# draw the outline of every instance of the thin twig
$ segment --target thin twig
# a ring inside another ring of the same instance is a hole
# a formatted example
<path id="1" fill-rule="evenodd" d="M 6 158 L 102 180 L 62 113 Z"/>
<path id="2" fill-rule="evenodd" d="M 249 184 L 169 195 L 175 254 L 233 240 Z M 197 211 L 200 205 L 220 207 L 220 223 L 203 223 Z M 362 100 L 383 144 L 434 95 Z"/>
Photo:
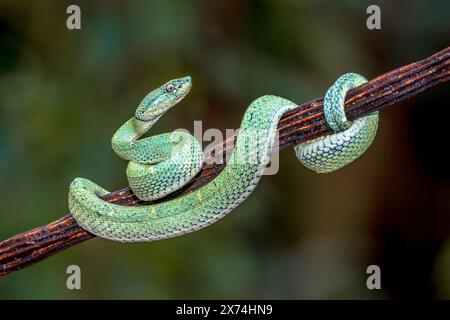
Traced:
<path id="1" fill-rule="evenodd" d="M 450 46 L 427 58 L 384 74 L 359 87 L 353 89 L 348 92 L 345 103 L 347 117 L 351 120 L 364 116 L 374 111 L 394 105 L 411 98 L 428 89 L 448 81 L 450 77 Z M 95 237 L 82 229 L 69 214 L 49 224 L 14 236 L 0 243 L 0 276 L 22 269 L 76 244 Z M 292 147 L 298 143 L 319 137 L 331 132 L 324 118 L 322 110 L 322 97 L 300 105 L 283 116 L 279 124 L 279 143 L 280 149 Z M 181 190 L 160 201 L 169 199 L 191 191 L 204 185 L 217 176 L 225 165 L 216 163 L 205 165 L 197 177 L 188 185 Z M 107 194 L 104 199 L 110 202 L 125 205 L 139 205 L 144 204 L 132 194 L 131 189 L 127 188 Z M 226 151 L 232 149 L 237 136 L 233 136 L 221 145 L 205 151 L 208 160 L 215 159 L 223 159 Z"/>

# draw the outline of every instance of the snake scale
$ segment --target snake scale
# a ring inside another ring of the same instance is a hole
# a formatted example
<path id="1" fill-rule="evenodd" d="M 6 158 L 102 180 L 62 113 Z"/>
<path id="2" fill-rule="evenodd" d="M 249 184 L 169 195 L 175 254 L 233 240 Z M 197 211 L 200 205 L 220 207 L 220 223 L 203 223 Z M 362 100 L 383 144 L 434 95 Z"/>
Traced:
<path id="1" fill-rule="evenodd" d="M 254 100 L 245 112 L 233 152 L 226 166 L 216 178 L 204 186 L 189 193 L 165 202 L 140 206 L 123 206 L 109 203 L 99 198 L 109 192 L 91 181 L 83 178 L 75 178 L 69 186 L 69 210 L 82 228 L 100 237 L 123 242 L 147 242 L 174 237 L 201 229 L 221 219 L 246 199 L 254 190 L 270 160 L 272 150 L 276 139 L 278 122 L 284 113 L 296 107 L 295 103 L 277 96 L 267 95 Z M 129 161 L 127 175 L 130 186 L 135 194 L 142 200 L 153 200 L 158 199 L 184 186 L 200 171 L 204 160 L 201 146 L 194 137 L 187 133 L 177 132 L 167 133 L 140 139 L 162 116 L 186 96 L 191 87 L 191 77 L 185 77 L 170 81 L 148 94 L 140 103 L 134 116 L 118 129 L 112 139 L 112 147 L 119 157 Z M 344 108 L 345 95 L 348 90 L 367 82 L 361 75 L 349 73 L 340 77 L 328 90 L 324 98 L 324 112 L 327 123 L 335 133 L 297 145 L 295 149 L 298 160 L 307 167 L 319 173 L 326 173 L 335 171 L 359 157 L 371 144 L 376 133 L 378 122 L 377 112 L 351 122 L 346 119 Z"/>

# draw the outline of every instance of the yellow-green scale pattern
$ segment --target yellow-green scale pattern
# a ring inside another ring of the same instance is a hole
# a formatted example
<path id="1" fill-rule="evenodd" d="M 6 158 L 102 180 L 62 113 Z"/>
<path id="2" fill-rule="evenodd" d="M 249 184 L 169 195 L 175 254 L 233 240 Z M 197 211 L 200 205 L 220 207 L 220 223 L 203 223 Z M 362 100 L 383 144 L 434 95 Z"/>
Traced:
<path id="1" fill-rule="evenodd" d="M 91 181 L 78 177 L 71 183 L 69 193 L 69 208 L 80 226 L 97 236 L 121 242 L 146 242 L 169 238 L 189 233 L 204 228 L 225 216 L 248 197 L 256 187 L 269 161 L 277 133 L 277 127 L 279 120 L 284 113 L 296 107 L 295 103 L 280 97 L 267 95 L 256 99 L 248 108 L 244 115 L 234 150 L 225 168 L 216 178 L 201 188 L 179 197 L 162 203 L 131 207 L 112 204 L 98 198 L 109 192 Z M 153 91 L 142 101 L 133 118 L 123 125 L 114 136 L 112 142 L 114 151 L 121 157 L 130 161 L 127 171 L 127 175 L 132 189 L 141 198 L 159 198 L 184 186 L 201 168 L 203 161 L 200 145 L 191 135 L 174 133 L 160 135 L 138 140 L 160 117 L 182 99 L 190 89 L 190 77 L 173 80 Z M 379 115 L 374 114 L 351 123 L 347 122 L 343 107 L 346 91 L 361 82 L 360 75 L 348 74 L 337 80 L 327 93 L 329 98 L 324 100 L 327 122 L 331 115 L 339 127 L 337 133 L 296 146 L 297 156 L 302 162 L 312 169 L 319 172 L 332 172 L 357 158 L 368 148 L 375 134 Z"/>

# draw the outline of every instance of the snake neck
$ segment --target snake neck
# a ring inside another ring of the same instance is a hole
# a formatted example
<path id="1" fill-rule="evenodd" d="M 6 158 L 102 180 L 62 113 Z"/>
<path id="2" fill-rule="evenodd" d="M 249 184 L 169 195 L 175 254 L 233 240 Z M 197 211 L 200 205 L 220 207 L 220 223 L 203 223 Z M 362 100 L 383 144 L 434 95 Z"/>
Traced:
<path id="1" fill-rule="evenodd" d="M 130 119 L 121 126 L 115 133 L 112 138 L 111 143 L 113 149 L 118 156 L 124 159 L 127 159 L 127 155 L 129 151 L 133 146 L 133 143 L 143 136 L 155 123 L 161 117 L 159 116 L 149 121 L 143 121 L 139 120 L 134 117 Z"/>

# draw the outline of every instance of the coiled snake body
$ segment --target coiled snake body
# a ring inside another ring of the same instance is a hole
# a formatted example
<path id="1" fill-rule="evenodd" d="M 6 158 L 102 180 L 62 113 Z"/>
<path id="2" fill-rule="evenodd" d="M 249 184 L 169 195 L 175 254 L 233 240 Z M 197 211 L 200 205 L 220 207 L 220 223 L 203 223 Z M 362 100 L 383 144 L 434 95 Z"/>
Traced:
<path id="1" fill-rule="evenodd" d="M 99 198 L 109 192 L 91 181 L 78 177 L 71 182 L 69 193 L 69 209 L 81 227 L 100 237 L 123 242 L 146 242 L 169 238 L 199 230 L 219 220 L 245 200 L 255 188 L 269 162 L 272 149 L 276 138 L 278 121 L 285 112 L 296 107 L 295 103 L 280 97 L 267 95 L 253 101 L 244 114 L 236 144 L 230 159 L 221 173 L 213 180 L 201 188 L 174 199 L 161 203 L 139 206 L 123 206 L 109 203 Z M 187 183 L 200 171 L 203 161 L 203 155 L 201 147 L 194 137 L 186 133 L 179 132 L 167 133 L 143 139 L 138 139 L 148 131 L 157 120 L 187 95 L 191 86 L 190 77 L 172 80 L 150 93 L 143 99 L 135 113 L 112 137 L 112 149 L 122 158 L 128 160 L 127 175 L 130 186 L 135 194 L 142 200 L 155 200 L 179 189 Z M 344 102 L 347 90 L 367 82 L 362 76 L 355 74 L 344 74 L 331 86 L 324 98 L 324 111 L 327 122 L 336 133 L 298 145 L 295 149 L 297 157 L 306 167 L 318 172 L 333 172 L 359 157 L 372 143 L 377 129 L 378 113 L 374 113 L 350 123 L 345 117 Z"/>

